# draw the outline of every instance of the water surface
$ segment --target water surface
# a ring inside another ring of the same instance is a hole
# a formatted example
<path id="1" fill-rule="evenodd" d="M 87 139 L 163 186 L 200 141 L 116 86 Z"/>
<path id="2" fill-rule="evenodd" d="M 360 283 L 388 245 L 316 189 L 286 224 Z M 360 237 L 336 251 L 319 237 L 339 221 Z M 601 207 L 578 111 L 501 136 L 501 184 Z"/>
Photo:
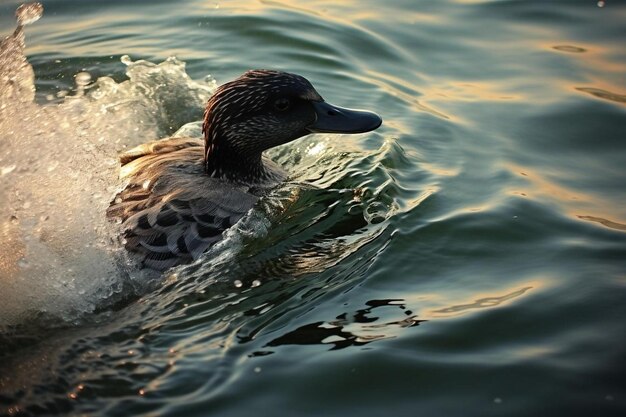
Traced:
<path id="1" fill-rule="evenodd" d="M 21 65 L 19 41 L 3 45 L 0 67 L 18 83 L 3 80 L 0 102 L 0 354 L 0 414 L 191 415 L 243 416 L 260 414 L 361 416 L 622 415 L 626 410 L 624 319 L 626 315 L 626 106 L 626 3 L 619 1 L 439 1 L 337 2 L 229 1 L 92 2 L 46 1 L 43 19 L 26 27 L 25 55 L 34 69 Z M 385 121 L 378 131 L 356 136 L 311 135 L 268 153 L 291 172 L 290 180 L 261 201 L 202 261 L 155 278 L 136 270 L 119 247 L 116 226 L 105 221 L 104 211 L 118 188 L 116 154 L 127 147 L 176 133 L 197 135 L 203 104 L 215 87 L 251 68 L 274 68 L 302 74 L 333 104 L 377 110 Z M 1 35 L 13 33 L 15 1 L 0 3 Z"/>

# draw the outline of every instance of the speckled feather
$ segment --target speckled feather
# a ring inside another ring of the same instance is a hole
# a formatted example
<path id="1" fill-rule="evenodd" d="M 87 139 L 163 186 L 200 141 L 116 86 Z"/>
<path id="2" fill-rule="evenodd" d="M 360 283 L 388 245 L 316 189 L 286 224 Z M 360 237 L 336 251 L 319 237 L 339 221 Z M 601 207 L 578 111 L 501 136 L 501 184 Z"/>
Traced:
<path id="1" fill-rule="evenodd" d="M 254 70 L 220 87 L 207 103 L 203 126 L 204 140 L 188 138 L 169 138 L 141 145 L 121 155 L 121 178 L 128 183 L 111 204 L 107 212 L 108 217 L 122 222 L 124 246 L 131 252 L 138 255 L 144 267 L 160 270 L 195 260 L 212 245 L 222 238 L 222 232 L 233 225 L 251 209 L 260 196 L 286 178 L 285 172 L 271 161 L 262 156 L 262 151 L 310 133 L 305 128 L 317 119 L 309 101 L 324 101 L 308 81 L 301 76 L 277 71 Z M 291 112 L 274 108 L 275 99 L 286 96 L 295 103 Z"/>
<path id="2" fill-rule="evenodd" d="M 263 150 L 287 142 L 286 138 L 298 129 L 297 123 L 303 120 L 297 121 L 290 125 L 263 112 L 263 106 L 269 101 L 270 97 L 286 90 L 292 95 L 305 100 L 322 101 L 322 97 L 316 91 L 309 81 L 299 75 L 269 70 L 250 70 L 237 79 L 221 86 L 209 100 L 204 113 L 203 132 L 205 136 L 205 170 L 208 175 L 220 176 L 234 170 L 223 166 L 227 162 L 241 161 L 247 167 L 254 167 L 257 161 L 240 159 L 246 155 L 260 155 Z M 235 169 L 239 178 L 246 173 L 241 169 Z M 253 168 L 252 175 L 261 177 L 263 172 L 256 172 Z M 240 119 L 245 113 L 248 117 Z"/>
<path id="3" fill-rule="evenodd" d="M 121 155 L 123 163 L 121 177 L 129 181 L 128 185 L 119 193 L 107 212 L 108 217 L 122 220 L 124 244 L 127 250 L 139 255 L 143 266 L 158 270 L 163 270 L 175 265 L 196 259 L 211 246 L 222 238 L 222 232 L 237 222 L 254 204 L 266 189 L 244 184 L 238 184 L 204 175 L 204 160 L 203 143 L 200 139 L 172 138 L 142 145 Z M 275 177 L 277 182 L 281 176 L 277 170 Z"/>

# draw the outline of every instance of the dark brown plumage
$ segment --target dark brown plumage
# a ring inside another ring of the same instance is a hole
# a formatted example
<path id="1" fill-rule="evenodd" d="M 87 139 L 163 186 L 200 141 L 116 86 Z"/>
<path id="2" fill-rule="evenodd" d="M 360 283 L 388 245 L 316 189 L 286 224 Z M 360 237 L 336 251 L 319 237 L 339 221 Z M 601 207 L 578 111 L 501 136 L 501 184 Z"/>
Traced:
<path id="1" fill-rule="evenodd" d="M 254 70 L 220 87 L 207 103 L 203 125 L 204 140 L 189 138 L 169 138 L 141 145 L 121 155 L 121 178 L 129 182 L 108 208 L 107 217 L 121 221 L 124 246 L 131 252 L 138 255 L 144 267 L 161 270 L 196 259 L 222 237 L 222 232 L 233 225 L 252 207 L 259 197 L 285 179 L 286 173 L 275 164 L 262 156 L 264 150 L 293 140 L 312 132 L 338 132 L 353 133 L 369 131 L 378 127 L 382 121 L 375 113 L 344 109 L 326 103 L 307 80 L 299 75 L 267 70 Z"/>

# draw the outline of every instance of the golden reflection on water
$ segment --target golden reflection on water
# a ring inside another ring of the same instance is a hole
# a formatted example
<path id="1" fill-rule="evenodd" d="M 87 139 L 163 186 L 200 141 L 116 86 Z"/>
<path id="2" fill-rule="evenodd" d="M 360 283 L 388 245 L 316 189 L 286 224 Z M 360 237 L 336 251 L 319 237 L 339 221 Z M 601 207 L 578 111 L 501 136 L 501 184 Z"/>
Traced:
<path id="1" fill-rule="evenodd" d="M 626 95 L 614 93 L 603 89 L 588 87 L 577 87 L 576 90 L 586 93 L 601 99 L 613 101 L 619 103 L 626 103 Z"/>
<path id="2" fill-rule="evenodd" d="M 431 313 L 448 315 L 452 314 L 453 315 L 464 312 L 468 310 L 488 308 L 498 306 L 522 295 L 534 287 L 527 286 L 503 295 L 488 295 L 463 304 L 459 304 L 433 311 Z"/>
<path id="3" fill-rule="evenodd" d="M 405 208 L 405 212 L 418 206 L 433 195 L 437 193 L 440 189 L 440 187 L 434 185 L 427 188 L 415 198 L 409 199 L 401 205 Z"/>
<path id="4" fill-rule="evenodd" d="M 291 0 L 262 0 L 256 1 L 241 0 L 224 3 L 215 1 L 196 5 L 200 7 L 204 6 L 204 10 L 235 10 L 239 15 L 248 13 L 253 14 L 259 14 L 270 8 L 284 9 L 300 13 L 308 14 L 319 17 L 323 17 L 324 20 L 346 23 L 353 25 L 359 20 L 372 19 L 378 19 L 379 15 L 375 11 L 370 8 L 359 7 L 355 1 L 347 0 L 343 0 L 339 2 L 327 0 L 297 1 Z"/>
<path id="5" fill-rule="evenodd" d="M 607 45 L 591 44 L 582 44 L 578 43 L 577 45 L 569 45 L 568 49 L 573 50 L 575 47 L 585 52 L 575 54 L 571 53 L 562 55 L 575 60 L 588 70 L 590 75 L 595 73 L 599 70 L 612 73 L 617 76 L 623 79 L 626 74 L 626 63 L 614 58 L 621 55 L 621 51 L 612 47 Z M 542 48 L 550 49 L 559 51 L 563 51 L 562 46 L 560 50 L 556 48 L 560 46 L 553 43 L 545 43 L 538 45 Z"/>
<path id="6" fill-rule="evenodd" d="M 529 100 L 527 96 L 517 91 L 513 94 L 511 85 L 506 82 L 488 82 L 472 80 L 455 80 L 447 79 L 442 82 L 437 80 L 432 80 L 428 83 L 422 86 L 421 94 L 423 95 L 423 101 L 412 100 L 415 102 L 413 108 L 417 111 L 427 112 L 452 121 L 457 124 L 472 125 L 476 123 L 476 121 L 469 119 L 458 113 L 453 114 L 444 112 L 440 110 L 434 110 L 434 108 L 450 108 L 450 104 L 454 105 L 463 104 L 476 103 L 482 105 L 489 102 L 521 102 Z M 425 101 L 428 105 L 423 104 Z"/>
<path id="7" fill-rule="evenodd" d="M 611 201 L 607 200 L 585 193 L 569 189 L 548 180 L 540 173 L 528 167 L 524 167 L 513 164 L 508 164 L 508 167 L 511 172 L 524 177 L 527 181 L 528 188 L 511 190 L 510 194 L 531 198 L 537 200 L 548 200 L 557 203 L 567 215 L 581 220 L 592 221 L 615 230 L 626 230 L 625 221 L 620 219 L 623 214 L 622 207 L 614 207 Z M 619 219 L 617 220 L 607 220 L 609 219 Z"/>
<path id="8" fill-rule="evenodd" d="M 550 346 L 542 346 L 535 345 L 531 346 L 522 346 L 514 348 L 509 350 L 509 354 L 513 355 L 519 359 L 526 359 L 541 358 L 549 356 L 558 353 L 558 349 Z"/>
<path id="9" fill-rule="evenodd" d="M 551 284 L 549 278 L 535 278 L 520 285 L 518 285 L 494 291 L 484 292 L 478 292 L 467 294 L 469 292 L 463 292 L 462 298 L 457 299 L 437 300 L 438 307 L 433 308 L 424 315 L 421 315 L 422 318 L 439 318 L 463 315 L 478 310 L 497 307 L 512 303 L 516 299 L 525 295 L 531 291 L 543 290 Z"/>
<path id="10" fill-rule="evenodd" d="M 552 48 L 558 51 L 572 53 L 583 53 L 587 51 L 586 49 L 579 47 L 571 45 L 556 45 L 552 47 Z"/>
<path id="11" fill-rule="evenodd" d="M 428 96 L 432 96 L 441 97 L 446 100 L 469 102 L 502 101 L 503 100 L 526 100 L 527 98 L 518 92 L 514 94 L 506 90 L 511 86 L 505 83 L 485 82 L 471 81 L 473 82 L 457 81 L 448 81 L 445 85 L 437 86 L 435 90 L 430 92 Z"/>
<path id="12" fill-rule="evenodd" d="M 593 44 L 579 44 L 575 45 L 569 44 L 545 43 L 538 45 L 542 48 L 549 49 L 559 52 L 565 52 L 569 58 L 575 60 L 585 71 L 588 81 L 582 85 L 578 82 L 574 84 L 569 80 L 561 83 L 565 89 L 570 89 L 591 95 L 597 98 L 622 104 L 626 102 L 626 94 L 622 93 L 626 84 L 626 64 L 615 57 L 620 55 L 620 51 L 608 46 Z"/>
<path id="13" fill-rule="evenodd" d="M 584 193 L 574 191 L 562 186 L 556 184 L 546 179 L 538 172 L 528 167 L 523 167 L 509 162 L 506 166 L 512 173 L 523 176 L 527 183 L 532 189 L 517 190 L 511 191 L 511 194 L 527 196 L 536 196 L 538 195 L 563 202 L 569 202 L 573 201 L 584 202 L 590 202 L 594 198 Z"/>
<path id="14" fill-rule="evenodd" d="M 421 161 L 419 167 L 439 177 L 455 177 L 461 174 L 462 168 L 445 167 L 431 162 Z"/>
<path id="15" fill-rule="evenodd" d="M 591 221 L 599 223 L 609 228 L 611 228 L 617 230 L 626 231 L 626 224 L 624 224 L 616 222 L 602 218 L 593 216 L 582 215 L 578 215 L 577 217 L 583 220 Z"/>

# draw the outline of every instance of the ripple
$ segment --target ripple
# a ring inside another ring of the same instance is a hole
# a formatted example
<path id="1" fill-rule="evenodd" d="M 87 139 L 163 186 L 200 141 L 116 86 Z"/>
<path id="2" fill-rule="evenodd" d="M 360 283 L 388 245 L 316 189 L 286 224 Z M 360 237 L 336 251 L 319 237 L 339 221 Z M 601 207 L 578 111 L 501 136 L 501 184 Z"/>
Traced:
<path id="1" fill-rule="evenodd" d="M 586 215 L 578 215 L 577 217 L 583 220 L 600 223 L 606 227 L 610 228 L 615 230 L 626 231 L 626 224 L 616 222 L 599 217 L 592 216 Z"/>
<path id="2" fill-rule="evenodd" d="M 470 303 L 456 305 L 433 311 L 434 313 L 449 314 L 456 314 L 470 310 L 488 308 L 496 307 L 506 302 L 523 295 L 534 287 L 528 286 L 503 295 L 486 297 L 478 299 Z"/>
<path id="3" fill-rule="evenodd" d="M 374 71 L 368 72 L 368 78 L 364 78 L 364 81 L 369 81 L 384 91 L 389 95 L 399 99 L 414 109 L 418 112 L 424 112 L 447 120 L 451 119 L 451 116 L 429 106 L 416 98 L 424 95 L 417 91 L 415 87 L 406 81 L 398 77 Z"/>
<path id="4" fill-rule="evenodd" d="M 58 218 L 61 198 L 99 219 L 97 205 L 60 195 L 11 192 L 17 181 L 59 179 L 68 188 L 76 182 L 92 194 L 102 173 L 73 168 L 130 143 L 168 134 L 183 123 L 201 118 L 198 111 L 215 84 L 191 82 L 187 73 L 200 80 L 209 71 L 225 81 L 251 66 L 268 66 L 306 74 L 329 100 L 384 111 L 383 128 L 366 136 L 314 135 L 270 152 L 269 156 L 292 172 L 291 182 L 263 198 L 242 224 L 232 228 L 219 247 L 195 264 L 174 270 L 157 290 L 144 291 L 141 300 L 101 311 L 78 327 L 39 329 L 54 320 L 39 317 L 36 328 L 12 328 L 0 334 L 0 414 L 21 407 L 24 414 L 81 413 L 99 415 L 193 414 L 240 415 L 252 410 L 277 409 L 291 416 L 324 406 L 317 414 L 374 415 L 383 413 L 462 416 L 473 413 L 542 414 L 598 414 L 612 414 L 603 401 L 624 408 L 618 387 L 624 314 L 624 228 L 620 181 L 623 109 L 605 102 L 623 104 L 622 86 L 621 6 L 613 2 L 599 20 L 594 2 L 564 5 L 541 2 L 456 0 L 448 2 L 349 2 L 276 0 L 184 3 L 160 0 L 156 6 L 54 1 L 54 14 L 31 29 L 38 94 L 48 82 L 47 93 L 77 94 L 70 81 L 77 72 L 88 71 L 97 82 L 86 84 L 84 98 L 47 101 L 47 115 L 59 115 L 57 124 L 24 110 L 9 125 L 17 133 L 0 147 L 0 195 L 0 208 L 13 198 L 20 214 L 7 210 L 0 222 L 0 271 L 45 278 L 61 268 L 48 261 L 44 271 L 34 270 L 41 256 L 22 259 L 33 243 L 13 244 L 31 212 L 32 229 L 53 223 L 43 234 L 26 233 L 38 244 L 77 223 L 77 216 Z M 32 287 L 13 292 L 0 291 L 0 313 L 14 302 L 51 308 L 33 297 L 55 279 L 32 279 Z M 94 271 L 96 262 L 81 245 L 92 238 L 83 232 L 70 246 L 88 259 L 89 283 L 102 287 Z M 89 299 L 82 286 L 59 280 L 53 296 Z M 42 165 L 13 155 L 23 148 L 37 149 Z M 201 136 L 197 124 L 187 126 L 177 134 Z M 126 70 L 118 57 L 126 53 L 147 61 L 124 59 Z M 184 59 L 155 64 L 171 53 Z M 559 409 L 552 398 L 563 398 L 568 407 Z M 13 378 L 15 390 L 3 382 Z M 23 92 L 30 99 L 32 83 Z M 68 259 L 73 251 L 57 252 Z"/>
<path id="5" fill-rule="evenodd" d="M 576 87 L 576 90 L 589 94 L 601 99 L 615 102 L 620 103 L 626 103 L 626 95 L 616 93 L 602 89 L 590 87 Z"/>
<path id="6" fill-rule="evenodd" d="M 330 345 L 332 350 L 342 349 L 353 346 L 362 346 L 375 341 L 391 338 L 393 334 L 390 330 L 396 328 L 404 328 L 417 326 L 426 321 L 417 319 L 417 316 L 407 309 L 403 299 L 384 299 L 382 300 L 371 300 L 366 302 L 367 308 L 357 310 L 353 312 L 345 312 L 337 316 L 334 320 L 317 322 L 304 325 L 275 338 L 267 343 L 266 347 L 275 347 L 285 345 Z M 381 318 L 374 314 L 375 310 L 384 307 L 395 307 L 399 309 L 400 317 L 394 320 L 379 322 Z M 255 352 L 254 356 L 259 356 L 259 352 Z"/>
<path id="7" fill-rule="evenodd" d="M 569 45 L 555 45 L 557 46 L 553 46 L 553 49 L 563 52 L 574 53 L 583 53 L 587 51 L 586 49 L 580 47 Z"/>

